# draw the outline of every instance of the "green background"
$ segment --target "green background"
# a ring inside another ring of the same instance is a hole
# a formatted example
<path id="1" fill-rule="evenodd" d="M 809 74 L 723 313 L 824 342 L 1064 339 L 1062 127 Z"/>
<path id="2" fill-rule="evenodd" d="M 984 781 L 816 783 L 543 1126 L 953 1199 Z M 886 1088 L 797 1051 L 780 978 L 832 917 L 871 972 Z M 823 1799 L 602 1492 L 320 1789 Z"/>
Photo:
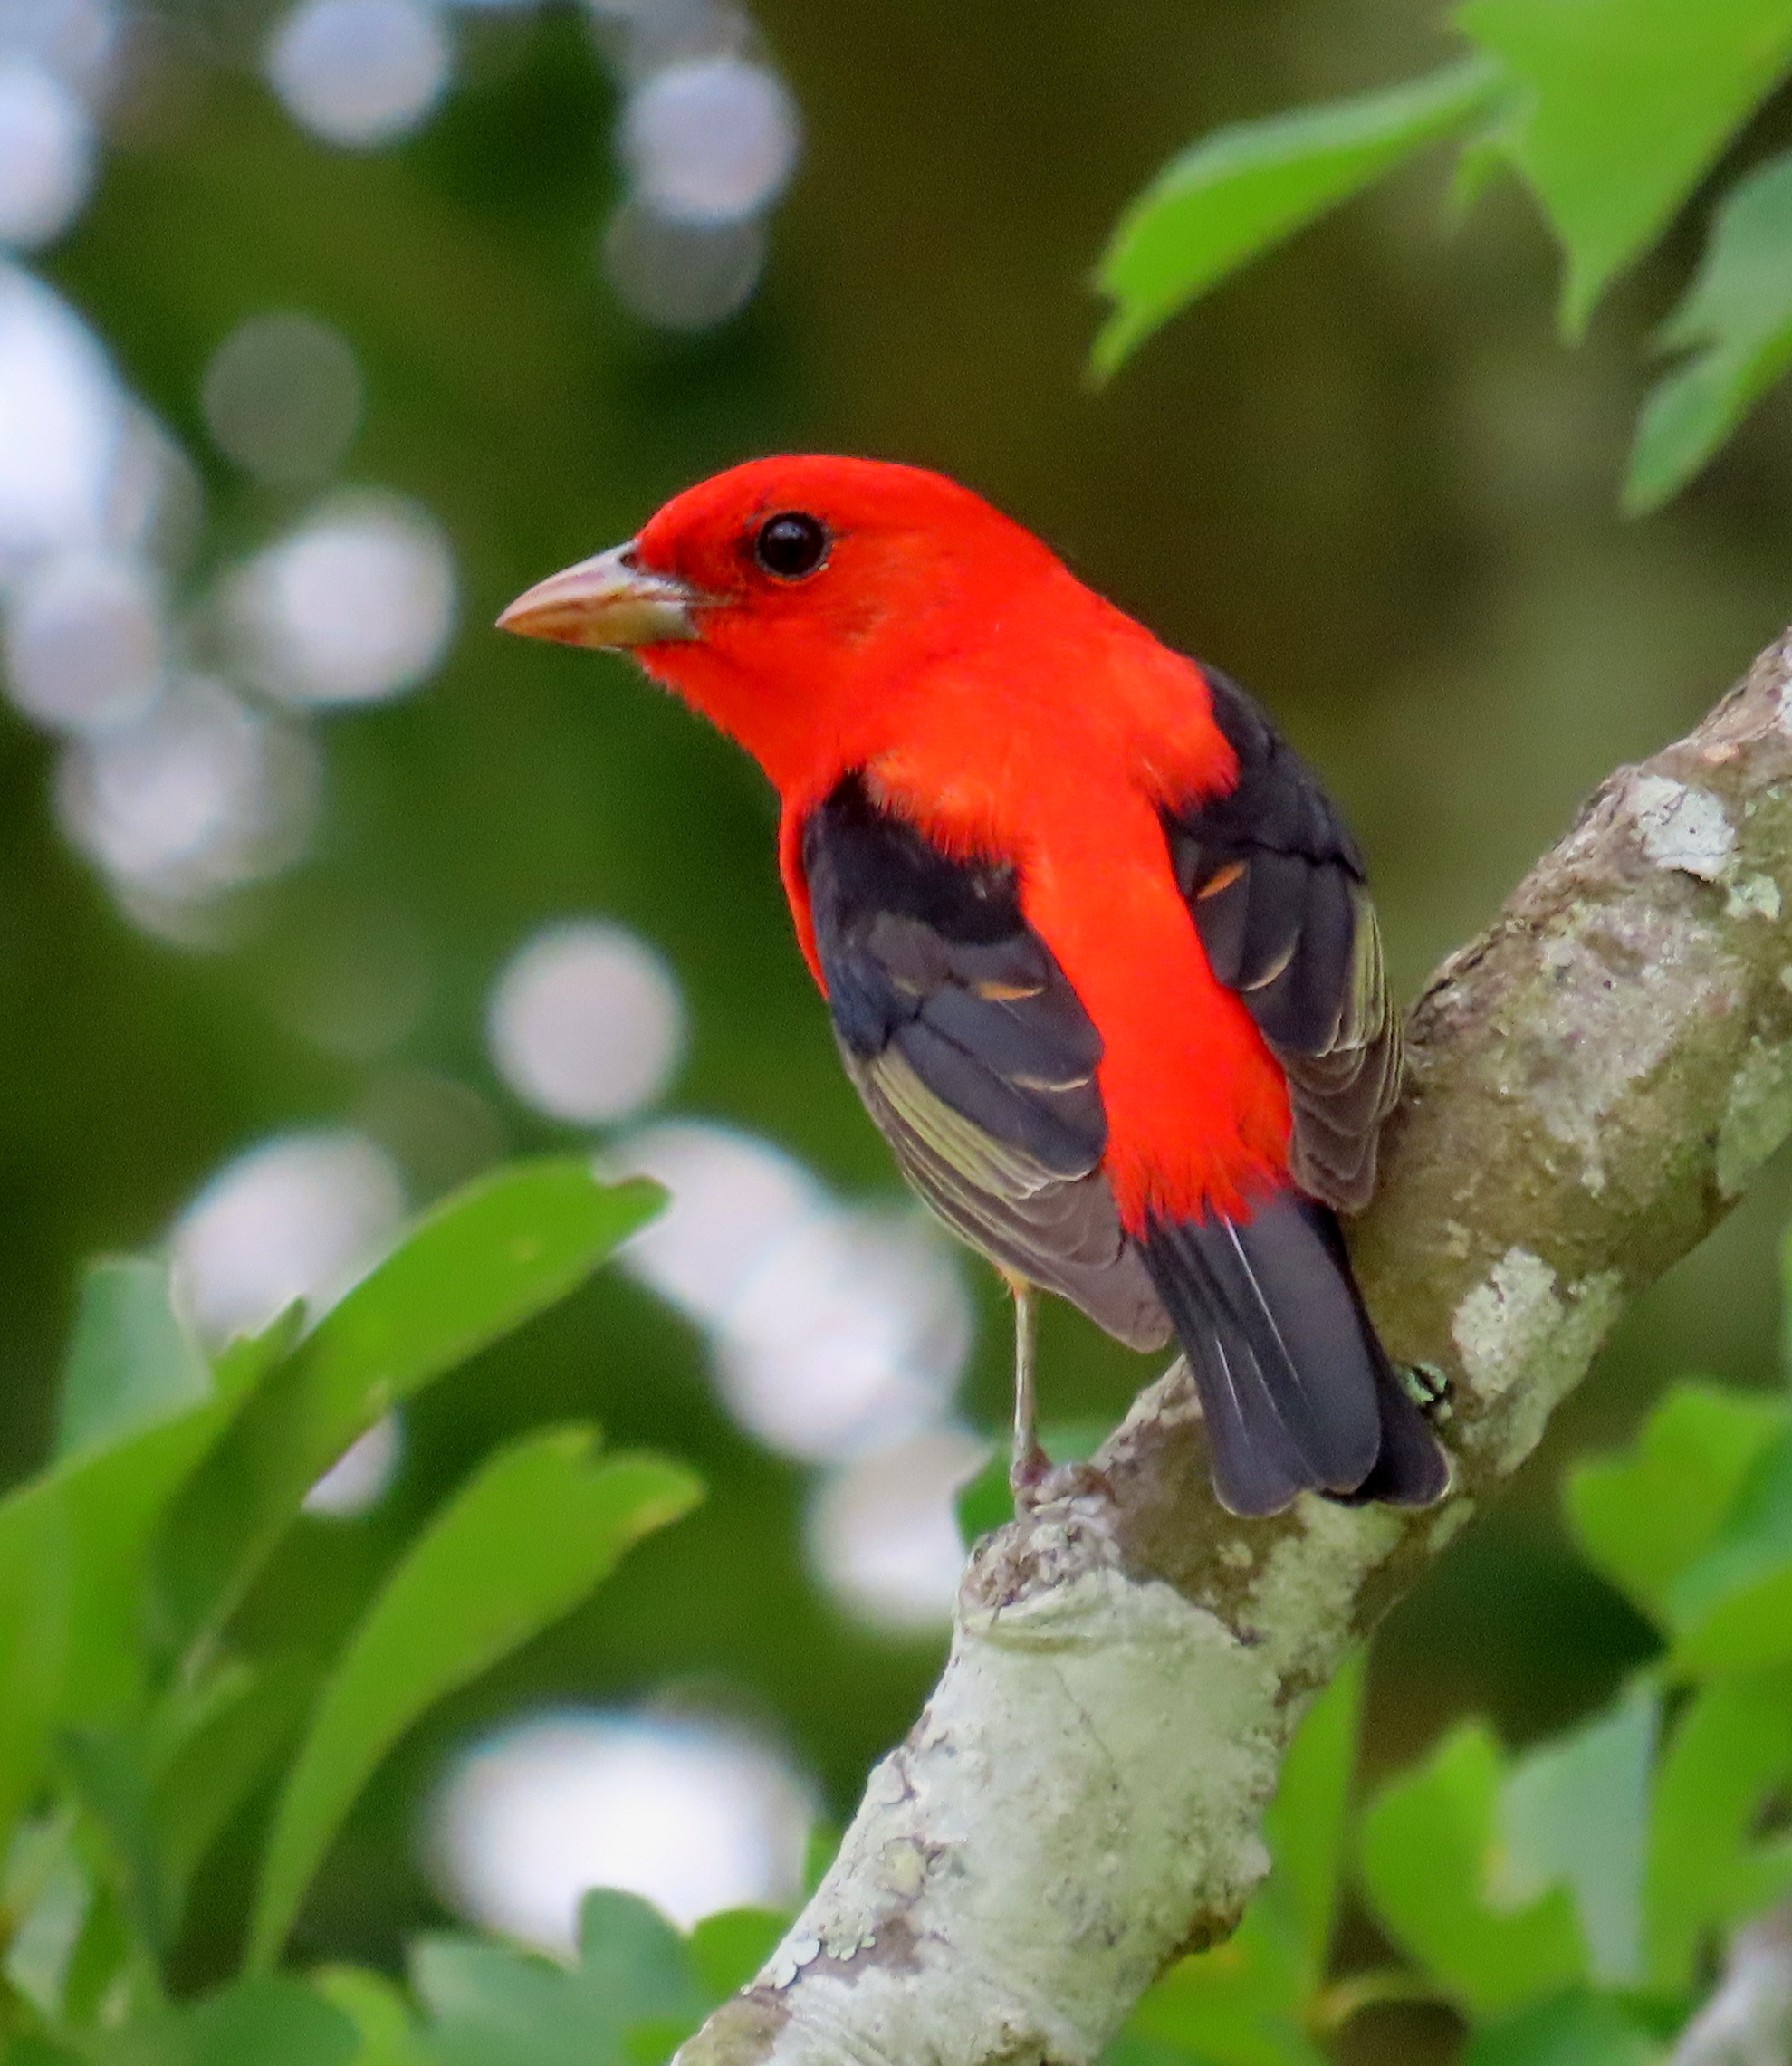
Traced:
<path id="1" fill-rule="evenodd" d="M 459 89 L 416 140 L 364 157 L 309 141 L 254 78 L 255 10 L 175 11 L 163 91 L 120 140 L 79 225 L 39 262 L 205 468 L 212 519 L 192 584 L 297 512 L 209 450 L 197 397 L 207 359 L 239 320 L 271 308 L 302 308 L 340 328 L 359 357 L 369 399 L 346 477 L 418 496 L 448 530 L 463 580 L 462 627 L 446 667 L 409 701 L 327 721 L 329 807 L 314 858 L 264 893 L 239 948 L 198 957 L 135 933 L 51 821 L 49 743 L 8 712 L 0 733 L 0 1470 L 21 1476 L 46 1447 L 50 1388 L 84 1255 L 152 1242 L 219 1162 L 277 1129 L 349 1121 L 377 1132 L 424 1072 L 473 1087 L 500 1116 L 508 1149 L 566 1144 L 497 1086 L 482 1047 L 485 996 L 507 953 L 547 918 L 604 912 L 662 947 L 686 991 L 693 1041 L 670 1105 L 769 1134 L 856 1197 L 893 1187 L 887 1156 L 841 1077 L 774 881 L 771 800 L 752 766 L 613 660 L 514 644 L 484 626 L 529 580 L 633 531 L 661 497 L 720 465 L 769 449 L 839 448 L 943 466 L 1040 531 L 1097 588 L 1263 695 L 1346 805 L 1367 849 L 1401 990 L 1481 924 L 1604 773 L 1685 729 L 1788 616 L 1792 408 L 1780 397 L 1666 514 L 1625 524 L 1615 493 L 1645 368 L 1640 343 L 1682 283 L 1691 244 L 1672 240 L 1567 354 L 1552 331 L 1556 258 L 1527 201 L 1502 185 L 1449 237 L 1439 159 L 1225 286 L 1097 395 L 1081 371 L 1098 312 L 1085 281 L 1118 208 L 1173 149 L 1214 122 L 1412 74 L 1444 54 L 1424 11 L 1394 5 L 877 0 L 827 8 L 762 0 L 756 16 L 802 110 L 808 143 L 753 305 L 710 338 L 657 337 L 616 308 L 593 260 L 614 191 L 612 88 L 570 11 L 461 16 Z M 798 1536 L 806 1475 L 752 1449 L 712 1401 L 695 1332 L 610 1272 L 419 1405 L 397 1493 L 366 1522 L 311 1532 L 267 1609 L 332 1631 L 350 1573 L 372 1568 L 500 1432 L 577 1414 L 696 1463 L 713 1488 L 701 1511 L 637 1550 L 588 1607 L 428 1720 L 375 1783 L 306 1908 L 294 1951 L 387 1959 L 436 1907 L 414 1859 L 415 1802 L 470 1726 L 544 1699 L 669 1697 L 746 1716 L 784 1740 L 844 1815 L 869 1759 L 906 1728 L 938 1664 L 937 1648 L 858 1631 L 809 1588 Z M 1782 1160 L 1724 1229 L 1633 1314 L 1502 1511 L 1475 1526 L 1383 1634 L 1371 1682 L 1371 1758 L 1391 1765 L 1472 1707 L 1520 1740 L 1601 1699 L 1651 1639 L 1629 1608 L 1568 1557 L 1554 1514 L 1563 1459 L 1618 1437 L 1664 1379 L 1689 1369 L 1765 1382 L 1778 1368 L 1775 1248 L 1791 1186 Z M 407 960 L 428 971 L 429 1009 L 398 1047 L 350 1063 L 307 1042 L 291 1000 L 314 980 L 379 985 Z M 1060 1309 L 1046 1321 L 1042 1382 L 1054 1417 L 1117 1413 L 1148 1369 Z M 994 1288 L 973 1270 L 983 1318 L 966 1402 L 992 1426 L 1005 1404 L 1007 1339 Z M 243 1859 L 212 1869 L 192 1979 L 240 1921 Z M 420 1196 L 462 1170 L 412 1168 Z"/>

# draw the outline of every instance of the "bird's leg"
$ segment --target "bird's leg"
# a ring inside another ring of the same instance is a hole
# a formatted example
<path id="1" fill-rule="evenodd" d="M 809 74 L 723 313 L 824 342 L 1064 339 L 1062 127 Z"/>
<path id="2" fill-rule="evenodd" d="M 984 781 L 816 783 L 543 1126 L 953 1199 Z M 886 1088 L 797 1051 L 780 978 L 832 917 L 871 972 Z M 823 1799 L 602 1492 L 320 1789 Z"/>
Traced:
<path id="1" fill-rule="evenodd" d="M 1018 1506 L 1030 1505 L 1032 1494 L 1049 1468 L 1049 1459 L 1037 1440 L 1035 1377 L 1037 1319 L 1034 1288 L 1027 1280 L 1002 1271 L 1014 1299 L 1015 1329 L 1014 1414 L 1010 1483 Z"/>

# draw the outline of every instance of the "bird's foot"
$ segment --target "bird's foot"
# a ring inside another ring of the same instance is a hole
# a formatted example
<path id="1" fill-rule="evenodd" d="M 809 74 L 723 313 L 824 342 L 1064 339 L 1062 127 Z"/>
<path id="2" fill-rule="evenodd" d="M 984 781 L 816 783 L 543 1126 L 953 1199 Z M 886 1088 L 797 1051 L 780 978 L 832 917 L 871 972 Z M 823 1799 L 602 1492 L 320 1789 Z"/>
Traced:
<path id="1" fill-rule="evenodd" d="M 1431 1363 L 1396 1364 L 1396 1372 L 1404 1390 L 1416 1405 L 1433 1420 L 1445 1421 L 1452 1418 L 1449 1379 L 1438 1365 Z"/>
<path id="2" fill-rule="evenodd" d="M 1049 1459 L 1039 1442 L 1030 1437 L 1026 1443 L 1017 1442 L 1011 1455 L 1009 1477 L 1017 1515 L 1031 1511 L 1039 1502 L 1041 1488 L 1053 1468 Z"/>

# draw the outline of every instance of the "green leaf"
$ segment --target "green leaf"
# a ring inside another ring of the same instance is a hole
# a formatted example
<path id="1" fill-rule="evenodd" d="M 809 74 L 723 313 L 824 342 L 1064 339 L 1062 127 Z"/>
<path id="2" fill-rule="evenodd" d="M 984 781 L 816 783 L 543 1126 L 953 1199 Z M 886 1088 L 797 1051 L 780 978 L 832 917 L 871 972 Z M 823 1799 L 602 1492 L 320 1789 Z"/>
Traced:
<path id="1" fill-rule="evenodd" d="M 1191 2055 L 1180 2046 L 1141 2036 L 1129 2023 L 1099 2055 L 1098 2066 L 1185 2066 Z"/>
<path id="2" fill-rule="evenodd" d="M 1737 1860 L 1723 1918 L 1726 1924 L 1739 1924 L 1762 1915 L 1792 1893 L 1792 1838 L 1784 1837 L 1753 1847 Z"/>
<path id="3" fill-rule="evenodd" d="M 1659 1699 L 1653 1686 L 1640 1685 L 1605 1715 L 1519 1759 L 1502 1790 L 1499 1826 L 1503 1841 L 1496 1856 L 1491 1891 L 1508 1908 L 1527 1906 L 1542 1899 L 1553 1886 L 1567 1885 L 1573 1894 L 1594 1981 L 1607 1986 L 1642 1985 L 1645 1976 L 1643 1890 L 1651 1774 L 1659 1717 Z"/>
<path id="4" fill-rule="evenodd" d="M 629 2066 L 665 2066 L 678 2048 L 700 2025 L 701 2018 L 676 2017 L 656 2017 L 628 2025 L 621 2034 L 621 2052 Z"/>
<path id="5" fill-rule="evenodd" d="M 278 1976 L 244 1978 L 198 2004 L 190 2013 L 192 2066 L 346 2066 L 357 2048 L 357 2033 L 347 2017 L 304 1985 Z"/>
<path id="6" fill-rule="evenodd" d="M 119 2049 L 120 2066 L 349 2066 L 359 2046 L 356 2027 L 341 2012 L 308 1987 L 283 1977 L 261 1976 L 242 1980 L 147 2029 L 127 2033 Z"/>
<path id="7" fill-rule="evenodd" d="M 1180 1961 L 1141 1999 L 1124 2033 L 1136 2042 L 1169 2047 L 1184 2058 L 1192 2054 L 1212 2066 L 1325 2066 L 1325 2059 L 1302 2028 L 1303 1975 L 1296 1951 L 1259 1901 L 1252 1904 L 1238 1931 L 1226 1942 Z"/>
<path id="8" fill-rule="evenodd" d="M 571 1971 L 516 1949 L 457 1937 L 427 1937 L 412 1948 L 413 1989 L 430 2012 L 429 2038 L 443 2066 L 632 2066 L 628 2033 L 654 2025 L 693 2027 L 708 2004 L 687 1967 L 685 1945 L 672 1927 L 645 1901 L 609 1889 L 596 1889 L 581 1905 L 580 1963 Z"/>
<path id="9" fill-rule="evenodd" d="M 747 1985 L 769 1958 L 792 1918 L 781 1912 L 755 1908 L 743 1908 L 719 1912 L 696 1923 L 689 1940 L 689 1963 L 702 1987 L 715 2001 L 723 2000 Z"/>
<path id="10" fill-rule="evenodd" d="M 29 2035 L 14 2040 L 3 2055 L 6 2066 L 89 2066 L 81 2054 L 39 2036 Z"/>
<path id="11" fill-rule="evenodd" d="M 1585 1979 L 1586 1958 L 1571 1896 L 1558 1885 L 1528 1906 L 1502 1906 L 1490 1884 L 1495 1852 L 1500 1793 L 1506 1776 L 1498 1747 L 1483 1726 L 1470 1722 L 1452 1731 L 1423 1765 L 1384 1788 L 1362 1819 L 1362 1860 L 1366 1890 L 1385 1928 L 1406 1951 L 1449 1986 L 1474 2017 L 1500 2015 L 1548 1997 Z"/>
<path id="12" fill-rule="evenodd" d="M 43 1773 L 62 1696 L 71 1640 L 71 1582 L 65 1557 L 58 1554 L 53 1518 L 41 1496 L 23 1506 L 17 1495 L 0 1506 L 0 1659 L 5 1659 L 5 1697 L 0 1703 L 0 1857 Z"/>
<path id="13" fill-rule="evenodd" d="M 308 1659 L 274 1659 L 229 1668 L 229 1694 L 175 1744 L 154 1769 L 148 1813 L 155 1833 L 171 1918 L 177 1926 L 190 1879 L 230 1820 L 299 1736 L 316 1690 L 318 1669 Z"/>
<path id="14" fill-rule="evenodd" d="M 1265 1815 L 1265 1834 L 1273 1860 L 1273 1870 L 1259 1899 L 1269 1903 L 1296 1947 L 1307 1992 L 1316 1991 L 1323 1984 L 1337 1908 L 1344 1862 L 1351 1780 L 1355 1770 L 1366 1669 L 1366 1653 L 1359 1650 L 1313 1703 L 1289 1746 L 1275 1798 Z"/>
<path id="15" fill-rule="evenodd" d="M 1665 2046 L 1608 1996 L 1576 1991 L 1475 2031 L 1463 2054 L 1461 2066 L 1653 2066 L 1665 2056 Z"/>
<path id="16" fill-rule="evenodd" d="M 1658 238 L 1730 139 L 1792 62 L 1792 0 L 1467 0 L 1455 19 L 1528 91 L 1506 133 L 1506 150 L 1534 190 L 1565 248 L 1567 262 L 1561 312 L 1565 332 L 1577 337 L 1605 287 Z"/>
<path id="17" fill-rule="evenodd" d="M 1670 1666 L 1692 1675 L 1754 1669 L 1792 1656 L 1792 1429 L 1770 1443 L 1756 1459 L 1730 1512 L 1702 1555 L 1674 1579 L 1667 1606 L 1675 1635 Z"/>
<path id="18" fill-rule="evenodd" d="M 248 1358 L 220 1365 L 216 1387 L 196 1402 L 182 1404 L 188 1373 L 171 1382 L 168 1363 L 137 1394 L 104 1342 L 119 1343 L 113 1326 L 163 1353 L 174 1325 L 162 1284 L 163 1316 L 150 1313 L 159 1281 L 132 1271 L 128 1285 L 112 1277 L 87 1311 L 72 1365 L 85 1401 L 75 1417 L 80 1445 L 0 1500 L 0 1657 L 6 1660 L 6 1698 L 0 1701 L 0 1848 L 41 1775 L 52 1732 L 59 1721 L 95 1726 L 117 1718 L 141 1693 L 148 1546 L 177 1492 L 212 1447 L 258 1370 Z"/>
<path id="19" fill-rule="evenodd" d="M 655 1907 L 642 1898 L 613 1889 L 598 1888 L 586 1892 L 580 1908 L 578 1979 L 582 1992 L 603 2004 L 602 2013 L 620 2026 L 700 2013 L 705 2004 L 695 1990 L 684 1940 Z"/>
<path id="20" fill-rule="evenodd" d="M 337 1965 L 314 1970 L 309 1976 L 312 1989 L 353 2024 L 359 2043 L 353 2056 L 354 2066 L 434 2066 L 434 2054 L 413 2016 L 403 1991 L 383 1975 L 362 1967 Z"/>
<path id="21" fill-rule="evenodd" d="M 1632 452 L 1624 494 L 1625 510 L 1636 514 L 1659 507 L 1700 470 L 1750 408 L 1792 362 L 1792 154 L 1771 160 L 1734 188 L 1716 213 L 1699 272 L 1684 299 L 1657 335 L 1661 347 L 1693 355 L 1662 378 L 1644 405 Z"/>
<path id="22" fill-rule="evenodd" d="M 1684 1990 L 1692 1985 L 1705 1937 L 1715 1926 L 1730 1918 L 1749 1878 L 1751 1832 L 1764 1803 L 1792 1777 L 1792 1667 L 1720 1679 L 1701 1689 L 1682 1712 L 1661 1761 L 1655 1783 L 1645 1882 L 1648 1967 L 1652 1982 L 1664 1990 Z"/>
<path id="23" fill-rule="evenodd" d="M 810 1825 L 806 1837 L 802 1873 L 802 1887 L 805 1899 L 815 1892 L 839 1853 L 844 1832 L 839 1825 L 827 1819 L 819 1819 Z"/>
<path id="24" fill-rule="evenodd" d="M 477 1180 L 431 1210 L 375 1269 L 331 1310 L 257 1396 L 195 1484 L 176 1516 L 168 1567 L 175 1618 L 191 1632 L 219 1627 L 295 1516 L 309 1488 L 358 1437 L 394 1406 L 572 1291 L 664 1202 L 664 1191 L 647 1181 L 601 1184 L 583 1160 L 552 1158 L 512 1165 Z"/>
<path id="25" fill-rule="evenodd" d="M 500 1944 L 439 1935 L 416 1941 L 409 1955 L 412 1988 L 429 2013 L 428 2034 L 432 2050 L 446 2066 L 621 2066 L 615 2035 L 583 2027 L 580 2002 L 572 1975 L 548 1959 Z"/>
<path id="26" fill-rule="evenodd" d="M 109 2010 L 113 2020 L 124 2010 L 140 2015 L 158 2004 L 159 1985 L 144 1984 L 151 1977 L 144 1972 L 143 1955 L 132 1940 L 120 1903 L 109 1888 L 97 1882 L 62 1975 L 62 2023 L 69 2029 L 81 2029 L 97 2023 Z"/>
<path id="27" fill-rule="evenodd" d="M 1669 1622 L 1668 1594 L 1675 1581 L 1711 1545 L 1751 1468 L 1768 1445 L 1792 1423 L 1792 1416 L 1780 1398 L 1683 1382 L 1673 1388 L 1653 1411 L 1629 1452 L 1581 1465 L 1569 1476 L 1566 1497 L 1569 1523 L 1582 1554 L 1661 1627 Z"/>
<path id="28" fill-rule="evenodd" d="M 210 1369 L 171 1309 L 167 1268 L 158 1262 L 135 1258 L 110 1258 L 92 1263 L 85 1273 L 75 1327 L 60 1388 L 55 1457 L 62 1459 L 113 1442 L 125 1434 L 206 1401 L 213 1391 Z"/>
<path id="29" fill-rule="evenodd" d="M 95 1898 L 91 1872 L 78 1846 L 76 1819 L 68 1810 L 20 1828 L 7 1854 L 0 1903 L 10 1921 L 3 1968 L 5 1980 L 52 2025 L 63 2022 L 63 1997 L 70 1969 Z"/>
<path id="30" fill-rule="evenodd" d="M 1502 82 L 1499 67 L 1476 57 L 1391 89 L 1221 129 L 1173 159 L 1123 215 L 1097 270 L 1096 285 L 1115 304 L 1092 349 L 1092 368 L 1102 378 L 1112 374 L 1148 335 L 1181 308 L 1245 263 L 1384 176 L 1422 147 L 1462 129 L 1492 100 Z"/>
<path id="31" fill-rule="evenodd" d="M 430 1704 L 470 1679 L 576 1605 L 634 1541 L 686 1512 L 701 1495 L 697 1480 L 679 1466 L 646 1455 L 594 1461 L 595 1430 L 565 1427 L 530 1437 L 492 1457 L 415 1541 L 385 1582 L 327 1681 L 275 1812 L 251 1927 L 249 1964 L 265 1969 L 277 1956 L 307 1886 L 353 1800 L 386 1752 Z"/>
<path id="32" fill-rule="evenodd" d="M 120 1902 L 133 1944 L 140 1953 L 159 1963 L 168 1951 L 173 1934 L 170 1907 L 149 1813 L 149 1784 L 143 1763 L 140 1733 L 130 1729 L 67 1731 L 62 1737 L 59 1767 L 87 1814 L 83 1827 L 91 1848 L 103 1847 L 103 1877 Z"/>

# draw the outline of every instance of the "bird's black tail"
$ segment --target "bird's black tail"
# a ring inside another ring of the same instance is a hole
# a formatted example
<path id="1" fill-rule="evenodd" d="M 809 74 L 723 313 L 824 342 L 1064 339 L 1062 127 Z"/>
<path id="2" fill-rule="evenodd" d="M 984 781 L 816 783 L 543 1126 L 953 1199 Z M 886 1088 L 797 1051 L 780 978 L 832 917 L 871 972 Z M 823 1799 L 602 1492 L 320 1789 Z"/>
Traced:
<path id="1" fill-rule="evenodd" d="M 1449 1466 L 1423 1415 L 1402 1386 L 1363 1306 L 1336 1219 L 1328 1208 L 1291 1192 L 1258 1204 L 1248 1220 L 1154 1221 L 1141 1251 L 1195 1378 L 1211 1442 L 1215 1488 L 1224 1506 L 1243 1516 L 1275 1513 L 1308 1488 L 1339 1499 L 1423 1506 L 1442 1495 Z"/>

